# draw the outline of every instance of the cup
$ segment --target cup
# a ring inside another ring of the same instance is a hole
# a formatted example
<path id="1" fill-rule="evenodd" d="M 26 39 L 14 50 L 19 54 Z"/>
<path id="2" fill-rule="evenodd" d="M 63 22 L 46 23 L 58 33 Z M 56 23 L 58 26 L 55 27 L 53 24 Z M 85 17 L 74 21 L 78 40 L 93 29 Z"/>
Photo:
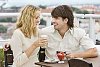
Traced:
<path id="1" fill-rule="evenodd" d="M 41 35 L 40 37 L 46 38 L 46 40 L 48 36 L 46 35 Z"/>
<path id="2" fill-rule="evenodd" d="M 39 37 L 43 38 L 48 39 L 48 36 L 46 35 L 42 35 Z M 45 46 L 41 46 L 41 48 L 45 48 L 46 46 L 48 44 L 45 44 Z"/>
<path id="3" fill-rule="evenodd" d="M 61 51 L 57 51 L 56 53 L 59 60 L 62 61 L 64 60 L 66 53 L 66 52 Z"/>

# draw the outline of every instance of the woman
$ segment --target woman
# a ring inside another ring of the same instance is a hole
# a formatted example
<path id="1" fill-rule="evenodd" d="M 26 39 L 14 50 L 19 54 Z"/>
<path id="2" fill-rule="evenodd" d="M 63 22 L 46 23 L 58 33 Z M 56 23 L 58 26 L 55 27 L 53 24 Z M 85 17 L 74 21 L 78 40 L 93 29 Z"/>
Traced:
<path id="1" fill-rule="evenodd" d="M 11 48 L 13 51 L 14 58 L 13 67 L 35 67 L 35 66 L 34 62 L 38 62 L 38 59 L 37 54 L 39 50 L 40 45 L 41 46 L 45 46 L 43 45 L 47 44 L 47 39 L 43 38 L 38 38 L 38 30 L 37 25 L 39 24 L 40 18 L 40 9 L 32 5 L 28 5 L 23 9 L 22 9 L 21 13 L 17 21 L 16 26 L 16 30 L 14 32 L 10 42 Z"/>

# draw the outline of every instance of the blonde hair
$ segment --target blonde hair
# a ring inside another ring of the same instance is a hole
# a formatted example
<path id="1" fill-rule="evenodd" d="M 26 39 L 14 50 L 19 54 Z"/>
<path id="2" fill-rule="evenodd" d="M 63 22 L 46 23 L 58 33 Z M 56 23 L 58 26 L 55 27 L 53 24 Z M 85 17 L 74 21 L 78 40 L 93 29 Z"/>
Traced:
<path id="1" fill-rule="evenodd" d="M 20 16 L 19 16 L 17 21 L 16 24 L 16 28 L 20 28 L 23 33 L 25 36 L 26 37 L 31 38 L 32 35 L 37 35 L 37 29 L 38 28 L 34 27 L 34 22 L 35 24 L 34 19 L 36 16 L 35 17 L 36 13 L 35 15 L 36 11 L 41 10 L 39 8 L 32 5 L 28 5 L 24 7 L 21 12 Z"/>

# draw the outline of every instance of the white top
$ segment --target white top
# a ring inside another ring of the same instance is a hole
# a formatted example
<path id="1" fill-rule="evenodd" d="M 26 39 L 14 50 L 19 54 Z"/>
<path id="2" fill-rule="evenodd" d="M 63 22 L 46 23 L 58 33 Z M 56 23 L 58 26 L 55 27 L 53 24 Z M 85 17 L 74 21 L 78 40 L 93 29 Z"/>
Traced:
<path id="1" fill-rule="evenodd" d="M 83 29 L 77 28 L 69 29 L 65 34 L 63 38 L 62 40 L 62 38 L 58 32 L 59 31 L 55 30 L 53 26 L 51 26 L 49 27 L 43 28 L 41 32 L 43 32 L 40 34 L 44 34 L 48 36 L 48 44 L 46 48 L 46 54 L 48 58 L 52 58 L 57 59 L 56 55 L 56 51 L 60 51 L 73 52 L 77 52 L 81 51 L 85 49 L 85 50 L 90 48 L 94 48 L 95 46 L 93 41 L 88 37 Z"/>
<path id="2" fill-rule="evenodd" d="M 100 25 L 97 21 L 95 25 L 95 26 L 96 38 L 98 40 L 100 40 Z"/>
<path id="3" fill-rule="evenodd" d="M 12 38 L 10 42 L 11 48 L 13 51 L 14 60 L 13 65 L 12 67 L 35 67 L 35 66 L 34 62 L 38 62 L 38 57 L 37 56 L 39 49 L 40 48 L 36 48 L 30 57 L 28 58 L 26 54 L 24 53 L 26 49 L 27 49 L 32 45 L 35 40 L 37 40 L 37 37 L 33 36 L 32 35 L 31 39 L 25 37 L 23 33 L 22 33 L 20 29 L 16 29 L 13 34 Z"/>

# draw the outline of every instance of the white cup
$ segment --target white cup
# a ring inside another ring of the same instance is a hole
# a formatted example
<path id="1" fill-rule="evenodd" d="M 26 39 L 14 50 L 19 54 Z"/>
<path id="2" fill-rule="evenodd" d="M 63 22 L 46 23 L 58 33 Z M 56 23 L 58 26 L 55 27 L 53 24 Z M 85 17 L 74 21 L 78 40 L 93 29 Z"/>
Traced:
<path id="1" fill-rule="evenodd" d="M 47 38 L 49 36 L 45 35 L 41 35 L 40 37 Z"/>
<path id="2" fill-rule="evenodd" d="M 43 38 L 48 39 L 48 36 L 46 35 L 42 35 L 39 37 Z M 46 46 L 48 44 L 45 44 L 45 46 L 41 46 L 41 48 L 45 48 Z"/>

